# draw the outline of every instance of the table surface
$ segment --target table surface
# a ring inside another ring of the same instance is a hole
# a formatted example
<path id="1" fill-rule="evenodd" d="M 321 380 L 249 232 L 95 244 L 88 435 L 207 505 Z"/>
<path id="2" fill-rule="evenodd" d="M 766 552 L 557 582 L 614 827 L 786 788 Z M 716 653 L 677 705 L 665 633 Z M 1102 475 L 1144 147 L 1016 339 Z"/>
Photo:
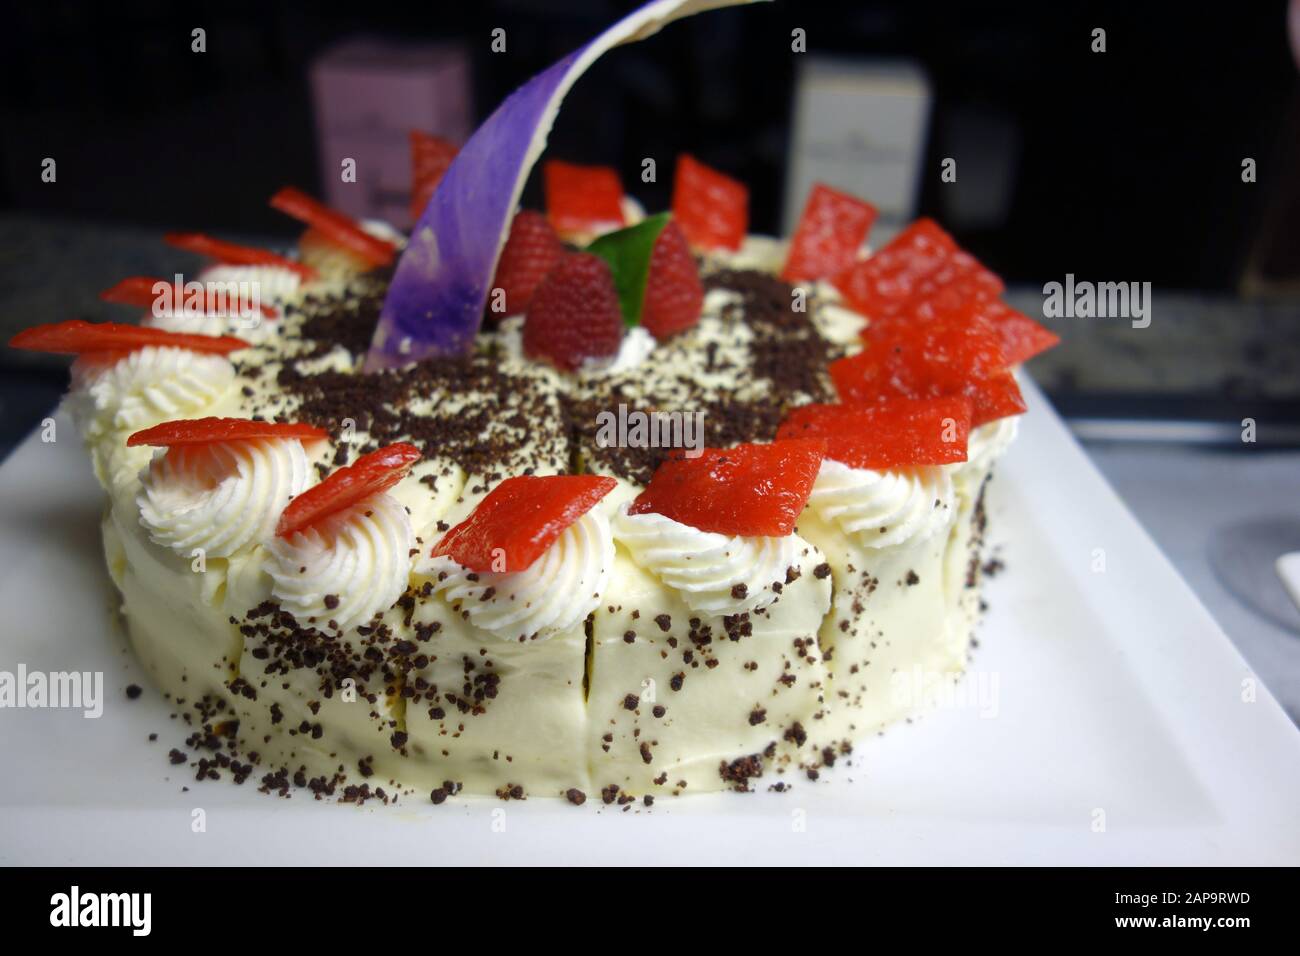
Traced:
<path id="1" fill-rule="evenodd" d="M 1300 725 L 1300 635 L 1254 612 L 1230 593 L 1214 572 L 1210 557 L 1211 542 L 1220 530 L 1256 518 L 1300 520 L 1300 451 L 1252 450 L 1251 445 L 1229 450 L 1194 446 L 1092 442 L 1085 445 L 1097 465 L 1296 722 Z M 98 321 L 120 317 L 120 310 L 97 301 L 96 292 L 127 275 L 163 275 L 192 270 L 199 260 L 164 245 L 156 233 L 144 230 L 7 215 L 0 217 L 0 331 L 5 339 L 25 326 L 74 316 Z M 63 361 L 8 353 L 0 362 L 0 460 L 57 403 L 62 381 L 49 373 Z M 1117 331 L 1095 324 L 1084 336 L 1070 336 L 1049 365 L 1034 365 L 1036 377 L 1052 386 L 1062 362 L 1092 369 L 1098 377 L 1126 368 L 1102 350 Z M 1175 348 L 1187 376 L 1208 384 L 1214 349 Z M 1243 324 L 1276 327 L 1277 312 L 1243 305 Z M 1126 337 L 1125 348 L 1131 351 L 1135 343 L 1157 346 L 1156 336 Z M 1243 352 L 1258 361 L 1258 351 L 1247 344 Z M 1269 363 L 1288 350 L 1271 349 Z M 1216 306 L 1216 324 L 1223 320 L 1224 306 Z M 1288 382 L 1291 376 L 1267 376 L 1274 381 Z M 1161 345 L 1156 351 L 1168 358 L 1171 350 Z M 1140 356 L 1130 364 L 1144 367 Z"/>

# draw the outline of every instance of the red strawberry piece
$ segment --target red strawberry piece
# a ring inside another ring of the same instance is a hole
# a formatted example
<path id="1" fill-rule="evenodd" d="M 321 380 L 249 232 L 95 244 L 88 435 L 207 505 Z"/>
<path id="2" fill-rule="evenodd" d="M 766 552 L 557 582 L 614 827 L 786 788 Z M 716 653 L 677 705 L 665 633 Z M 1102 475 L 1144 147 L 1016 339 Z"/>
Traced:
<path id="1" fill-rule="evenodd" d="M 326 430 L 304 423 L 281 423 L 232 418 L 207 417 L 198 419 L 169 421 L 134 433 L 127 439 L 126 446 L 174 446 L 243 441 L 267 438 L 294 439 L 304 442 L 328 438 Z"/>
<path id="2" fill-rule="evenodd" d="M 205 314 L 227 315 L 246 307 L 243 301 L 227 295 L 226 289 L 211 287 L 199 282 L 196 286 L 177 285 L 166 280 L 147 277 L 130 277 L 101 292 L 99 297 L 102 301 L 148 309 L 160 306 L 177 312 L 192 308 Z M 274 307 L 262 304 L 259 309 L 265 317 L 274 318 L 279 314 Z"/>
<path id="3" fill-rule="evenodd" d="M 930 219 L 920 219 L 902 231 L 887 244 L 867 259 L 857 262 L 834 278 L 833 282 L 851 306 L 871 318 L 887 317 L 900 311 L 916 291 L 921 280 L 945 263 L 957 250 L 956 244 L 949 235 Z"/>
<path id="4" fill-rule="evenodd" d="M 224 354 L 250 347 L 244 340 L 231 336 L 213 336 L 165 331 L 161 329 L 116 323 L 93 324 L 80 320 L 69 320 L 62 322 L 37 326 L 18 333 L 8 342 L 12 348 L 56 354 L 80 355 L 98 353 L 123 354 L 150 346 L 183 348 L 199 352 Z"/>
<path id="5" fill-rule="evenodd" d="M 915 283 L 912 299 L 917 300 L 928 300 L 933 302 L 938 310 L 951 309 L 971 299 L 986 301 L 998 299 L 1005 289 L 1001 279 L 968 253 L 958 250 L 938 267 Z"/>
<path id="6" fill-rule="evenodd" d="M 700 162 L 684 152 L 678 157 L 671 208 L 676 221 L 692 246 L 702 249 L 739 249 L 748 230 L 748 189 L 744 184 Z"/>
<path id="7" fill-rule="evenodd" d="M 446 533 L 433 549 L 432 557 L 447 555 L 464 567 L 476 572 L 516 572 L 526 570 L 555 542 L 563 531 L 600 501 L 617 483 L 614 479 L 590 475 L 559 475 L 555 476 L 517 476 L 502 481 L 476 507 L 469 517 Z"/>
<path id="8" fill-rule="evenodd" d="M 622 339 L 623 322 L 617 293 L 610 267 L 604 259 L 591 253 L 572 253 L 565 256 L 550 272 L 535 291 L 526 315 L 523 331 L 524 353 L 531 357 L 548 359 L 561 369 L 572 371 L 577 369 L 585 358 L 611 356 L 617 353 Z"/>
<path id="9" fill-rule="evenodd" d="M 962 395 L 935 399 L 900 399 L 874 404 L 818 404 L 802 406 L 793 410 L 779 428 L 777 438 L 825 438 L 827 445 L 826 457 L 854 467 L 880 470 L 966 461 L 972 402 Z"/>
<path id="10" fill-rule="evenodd" d="M 971 302 L 958 311 L 935 316 L 928 303 L 915 306 L 918 316 L 914 321 L 897 320 L 868 327 L 862 335 L 868 347 L 859 354 L 838 360 L 830 364 L 830 372 L 841 399 L 847 402 L 876 402 L 899 398 L 935 398 L 952 395 L 966 395 L 972 402 L 972 426 L 977 426 L 1008 415 L 1023 413 L 1025 407 L 996 333 L 977 311 L 981 303 Z"/>
<path id="11" fill-rule="evenodd" d="M 325 518 L 346 509 L 367 498 L 387 490 L 407 475 L 412 467 L 421 457 L 420 450 L 408 443 L 396 443 L 364 455 L 352 464 L 339 469 L 292 500 L 281 515 L 276 530 L 276 536 L 287 538 L 316 524 Z"/>
<path id="12" fill-rule="evenodd" d="M 857 255 L 878 212 L 869 203 L 821 183 L 816 183 L 811 190 L 793 237 L 781 278 L 790 283 L 839 275 L 857 261 Z"/>
<path id="13" fill-rule="evenodd" d="M 447 140 L 418 130 L 410 130 L 412 178 L 410 213 L 413 222 L 420 218 L 442 178 L 459 151 L 459 147 Z"/>
<path id="14" fill-rule="evenodd" d="M 784 536 L 791 533 L 811 491 L 827 446 L 823 439 L 798 439 L 778 440 L 768 444 L 747 444 L 725 449 L 705 449 L 696 459 L 678 455 L 662 462 L 646 488 L 629 507 L 630 514 L 657 513 L 706 532 L 748 536 Z"/>
<path id="15" fill-rule="evenodd" d="M 369 234 L 350 217 L 331 208 L 293 187 L 284 187 L 269 200 L 272 207 L 310 226 L 315 233 L 337 246 L 350 252 L 372 266 L 384 266 L 393 262 L 397 249 L 391 242 Z"/>
<path id="16" fill-rule="evenodd" d="M 670 220 L 656 239 L 650 258 L 647 282 L 640 323 L 656 338 L 662 339 L 694 326 L 698 322 L 704 299 L 704 295 L 697 264 L 684 235 L 676 223 Z"/>
<path id="17" fill-rule="evenodd" d="M 172 246 L 214 259 L 218 262 L 237 265 L 259 265 L 272 266 L 292 271 L 309 280 L 316 277 L 316 271 L 307 265 L 266 250 L 224 241 L 201 233 L 166 233 L 163 240 Z"/>
<path id="18" fill-rule="evenodd" d="M 523 210 L 516 214 L 496 269 L 493 287 L 502 289 L 504 296 L 505 314 L 512 315 L 522 314 L 527 310 L 537 288 L 545 277 L 564 256 L 564 248 L 545 216 L 535 211 Z"/>
<path id="19" fill-rule="evenodd" d="M 1008 364 L 1019 364 L 1060 343 L 1060 337 L 1034 320 L 997 299 L 983 304 L 980 310 L 984 319 L 990 322 L 998 337 Z"/>
<path id="20" fill-rule="evenodd" d="M 561 236 L 583 235 L 621 227 L 625 222 L 622 206 L 623 191 L 617 171 L 610 167 L 577 165 L 557 160 L 548 160 L 543 167 L 545 202 L 550 222 Z"/>

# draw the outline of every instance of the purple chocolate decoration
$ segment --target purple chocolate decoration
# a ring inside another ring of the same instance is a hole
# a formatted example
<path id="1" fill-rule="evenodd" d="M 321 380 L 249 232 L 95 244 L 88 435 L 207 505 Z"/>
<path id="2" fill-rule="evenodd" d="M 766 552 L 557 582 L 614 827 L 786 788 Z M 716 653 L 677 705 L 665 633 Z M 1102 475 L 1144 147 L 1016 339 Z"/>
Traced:
<path id="1" fill-rule="evenodd" d="M 429 357 L 459 355 L 469 351 L 480 324 L 500 250 L 514 214 L 520 188 L 530 169 L 529 152 L 551 104 L 573 66 L 589 48 L 622 33 L 610 46 L 647 36 L 676 17 L 746 0 L 655 0 L 628 15 L 592 41 L 526 82 L 506 99 L 465 144 L 445 174 L 414 229 L 399 259 L 365 363 L 366 371 L 398 366 Z"/>

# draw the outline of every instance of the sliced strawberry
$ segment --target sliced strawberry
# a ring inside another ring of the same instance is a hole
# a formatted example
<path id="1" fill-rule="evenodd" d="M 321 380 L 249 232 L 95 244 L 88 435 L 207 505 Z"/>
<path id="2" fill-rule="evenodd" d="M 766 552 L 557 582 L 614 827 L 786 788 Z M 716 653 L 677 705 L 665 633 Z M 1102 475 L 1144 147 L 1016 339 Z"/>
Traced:
<path id="1" fill-rule="evenodd" d="M 777 438 L 825 438 L 827 445 L 826 457 L 857 468 L 880 470 L 959 462 L 967 460 L 967 444 L 973 405 L 965 396 L 950 396 L 933 399 L 900 399 L 874 404 L 813 404 L 794 409 L 778 429 Z"/>
<path id="2" fill-rule="evenodd" d="M 958 250 L 941 264 L 914 284 L 912 299 L 916 301 L 932 301 L 938 311 L 946 311 L 958 307 L 970 300 L 988 301 L 997 299 L 1006 289 L 1001 279 L 968 253 Z"/>
<path id="3" fill-rule="evenodd" d="M 276 536 L 287 538 L 316 524 L 323 519 L 341 511 L 371 496 L 387 490 L 407 475 L 412 467 L 421 457 L 420 450 L 408 443 L 396 443 L 364 455 L 352 464 L 339 469 L 292 500 L 281 515 L 276 530 Z"/>
<path id="4" fill-rule="evenodd" d="M 393 262 L 397 249 L 392 243 L 368 233 L 350 217 L 331 208 L 293 187 L 284 187 L 271 198 L 270 206 L 306 224 L 332 243 L 354 254 L 372 266 L 385 266 Z"/>
<path id="5" fill-rule="evenodd" d="M 781 278 L 789 283 L 836 276 L 857 262 L 857 255 L 878 212 L 869 203 L 821 183 L 816 183 L 810 192 L 792 240 Z"/>
<path id="6" fill-rule="evenodd" d="M 915 293 L 921 280 L 945 263 L 958 249 L 953 239 L 932 220 L 923 218 L 910 225 L 869 258 L 855 263 L 834 278 L 833 282 L 851 306 L 873 320 L 898 313 Z"/>
<path id="7" fill-rule="evenodd" d="M 410 130 L 410 140 L 412 167 L 412 180 L 410 210 L 412 222 L 418 220 L 423 213 L 439 183 L 459 151 L 459 147 L 447 140 L 418 130 Z"/>
<path id="8" fill-rule="evenodd" d="M 519 572 L 527 569 L 555 542 L 563 531 L 588 511 L 618 484 L 615 479 L 590 475 L 559 475 L 555 476 L 516 476 L 502 481 L 476 507 L 469 517 L 446 533 L 433 549 L 432 557 L 447 555 L 464 567 L 476 572 Z"/>
<path id="9" fill-rule="evenodd" d="M 549 219 L 557 232 L 564 237 L 579 236 L 621 227 L 625 222 L 622 206 L 623 191 L 617 171 L 610 167 L 577 165 L 557 160 L 548 160 L 543 167 L 545 200 Z"/>
<path id="10" fill-rule="evenodd" d="M 186 285 L 177 285 L 166 280 L 147 277 L 130 277 L 101 292 L 99 297 L 103 301 L 115 304 L 123 304 L 151 310 L 161 303 L 171 310 L 180 312 L 196 306 L 203 314 L 218 315 L 229 315 L 234 311 L 243 311 L 247 304 L 242 300 L 229 300 L 225 288 L 215 288 L 201 283 L 201 298 L 196 302 L 192 301 L 195 297 Z M 278 317 L 278 310 L 271 306 L 263 304 L 258 307 L 264 317 L 273 318 Z"/>
<path id="11" fill-rule="evenodd" d="M 981 305 L 981 315 L 991 323 L 998 337 L 1008 364 L 1019 364 L 1059 344 L 1060 337 L 1034 320 L 998 300 L 992 300 Z"/>
<path id="12" fill-rule="evenodd" d="M 248 342 L 232 336 L 213 336 L 165 331 L 161 329 L 116 323 L 93 324 L 82 320 L 69 320 L 62 322 L 37 326 L 18 333 L 8 342 L 12 348 L 56 354 L 80 355 L 98 353 L 125 353 L 152 346 L 180 348 L 198 352 L 224 354 L 250 347 Z"/>
<path id="13" fill-rule="evenodd" d="M 656 339 L 662 339 L 694 326 L 699 320 L 705 294 L 699 276 L 698 266 L 685 237 L 675 222 L 670 220 L 656 239 L 650 258 L 648 275 L 640 322 Z"/>
<path id="14" fill-rule="evenodd" d="M 545 216 L 535 211 L 522 210 L 515 216 L 498 264 L 492 287 L 503 290 L 505 315 L 521 315 L 527 310 L 537 288 L 545 277 L 564 256 L 564 248 Z"/>
<path id="15" fill-rule="evenodd" d="M 679 154 L 676 167 L 671 209 L 675 219 L 692 246 L 702 249 L 739 249 L 748 230 L 748 189 L 744 184 L 700 162 L 688 154 Z"/>
<path id="16" fill-rule="evenodd" d="M 629 507 L 630 514 L 657 513 L 703 531 L 746 536 L 784 536 L 791 533 L 811 491 L 827 446 L 823 439 L 784 439 L 767 444 L 747 444 L 725 449 L 705 449 L 696 459 L 677 455 L 660 464 L 648 486 Z"/>
<path id="17" fill-rule="evenodd" d="M 296 439 L 304 442 L 328 438 L 326 430 L 304 423 L 281 423 L 232 418 L 207 417 L 198 419 L 169 421 L 134 433 L 126 441 L 127 446 L 171 446 L 245 441 L 265 438 Z"/>
<path id="18" fill-rule="evenodd" d="M 585 358 L 612 356 L 618 352 L 622 337 L 623 322 L 617 293 L 610 267 L 604 259 L 591 253 L 572 253 L 566 255 L 549 273 L 535 292 L 526 315 L 523 331 L 524 353 L 531 357 L 548 359 L 561 369 L 572 371 L 577 369 Z"/>
<path id="19" fill-rule="evenodd" d="M 224 241 L 201 233 L 167 233 L 164 237 L 165 242 L 175 247 L 212 258 L 221 263 L 240 265 L 260 265 L 273 266 L 295 272 L 306 280 L 314 279 L 318 273 L 309 266 L 267 250 Z"/>
<path id="20" fill-rule="evenodd" d="M 898 320 L 870 326 L 862 333 L 868 347 L 859 354 L 838 360 L 830 364 L 830 373 L 842 401 L 875 403 L 897 398 L 935 398 L 963 394 L 972 401 L 972 425 L 977 425 L 1026 410 L 996 333 L 978 313 L 980 302 L 969 302 L 962 310 L 935 316 L 927 303 L 915 307 L 925 317 L 910 321 Z"/>

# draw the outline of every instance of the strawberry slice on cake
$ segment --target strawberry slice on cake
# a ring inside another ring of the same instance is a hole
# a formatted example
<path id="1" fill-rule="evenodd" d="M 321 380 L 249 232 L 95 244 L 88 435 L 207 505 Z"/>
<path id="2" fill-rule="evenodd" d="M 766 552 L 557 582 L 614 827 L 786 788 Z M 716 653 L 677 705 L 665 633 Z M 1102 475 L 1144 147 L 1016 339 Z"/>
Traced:
<path id="1" fill-rule="evenodd" d="M 295 439 L 301 441 L 323 440 L 329 436 L 324 429 L 304 423 L 272 422 L 233 418 L 206 417 L 166 422 L 134 433 L 125 441 L 128 447 L 141 446 L 172 447 L 265 439 Z"/>
<path id="2" fill-rule="evenodd" d="M 545 201 L 549 220 L 559 235 L 564 238 L 587 237 L 622 227 L 626 222 L 623 207 L 623 190 L 617 171 L 610 167 L 580 165 L 557 160 L 548 160 L 543 166 Z"/>
<path id="3" fill-rule="evenodd" d="M 618 484 L 614 479 L 591 475 L 559 475 L 555 476 L 518 476 L 504 480 L 481 501 L 468 518 L 448 531 L 433 549 L 431 557 L 448 556 L 470 571 L 508 573 L 527 570 L 554 543 L 561 533 L 605 497 Z"/>
<path id="4" fill-rule="evenodd" d="M 365 267 L 374 268 L 393 264 L 398 247 L 392 242 L 370 233 L 350 217 L 324 204 L 294 187 L 282 187 L 269 201 L 272 207 L 304 223 L 309 227 L 299 242 L 304 249 L 325 245 L 341 251 Z"/>
<path id="5" fill-rule="evenodd" d="M 792 240 L 781 278 L 789 282 L 800 282 L 839 275 L 854 264 L 878 212 L 872 205 L 856 197 L 819 182 L 815 184 L 810 192 Z"/>
<path id="6" fill-rule="evenodd" d="M 628 514 L 656 513 L 703 531 L 742 536 L 783 536 L 791 534 L 810 492 L 827 445 L 821 438 L 782 439 L 768 444 L 744 444 L 725 449 L 704 449 L 698 457 L 675 456 L 658 467 L 649 485 L 628 508 Z"/>
<path id="7" fill-rule="evenodd" d="M 940 465 L 966 461 L 973 403 L 966 396 L 948 396 L 934 399 L 900 399 L 874 404 L 812 404 L 793 409 L 778 430 L 777 439 L 820 438 L 826 440 L 826 457 L 857 468 L 884 469 L 925 465 Z"/>
<path id="8" fill-rule="evenodd" d="M 248 342 L 233 336 L 213 336 L 165 331 L 161 329 L 118 323 L 92 323 L 81 320 L 67 320 L 62 322 L 36 326 L 17 333 L 9 342 L 11 348 L 57 354 L 115 356 L 150 347 L 169 347 L 222 355 L 250 347 Z"/>
<path id="9" fill-rule="evenodd" d="M 960 310 L 937 316 L 923 303 L 914 321 L 892 321 L 870 326 L 861 334 L 867 346 L 861 353 L 831 362 L 830 373 L 841 400 L 851 402 L 877 402 L 900 398 L 934 398 L 962 394 L 972 401 L 972 427 L 1024 412 L 1026 408 L 996 333 L 978 314 L 979 302 L 968 303 Z"/>
<path id="10" fill-rule="evenodd" d="M 414 445 L 399 442 L 364 455 L 355 462 L 332 473 L 326 479 L 295 498 L 284 511 L 276 528 L 277 537 L 286 538 L 320 524 L 323 520 L 368 498 L 383 493 L 403 479 L 422 455 Z"/>
<path id="11" fill-rule="evenodd" d="M 270 251 L 217 239 L 202 233 L 183 233 L 173 232 L 165 234 L 164 241 L 171 246 L 211 258 L 221 264 L 248 266 L 267 266 L 284 269 L 295 273 L 305 281 L 317 278 L 316 270 L 305 264 Z"/>
<path id="12" fill-rule="evenodd" d="M 674 217 L 691 245 L 700 249 L 738 250 L 748 231 L 748 188 L 742 183 L 704 164 L 688 154 L 679 155 L 676 167 L 671 207 Z"/>

